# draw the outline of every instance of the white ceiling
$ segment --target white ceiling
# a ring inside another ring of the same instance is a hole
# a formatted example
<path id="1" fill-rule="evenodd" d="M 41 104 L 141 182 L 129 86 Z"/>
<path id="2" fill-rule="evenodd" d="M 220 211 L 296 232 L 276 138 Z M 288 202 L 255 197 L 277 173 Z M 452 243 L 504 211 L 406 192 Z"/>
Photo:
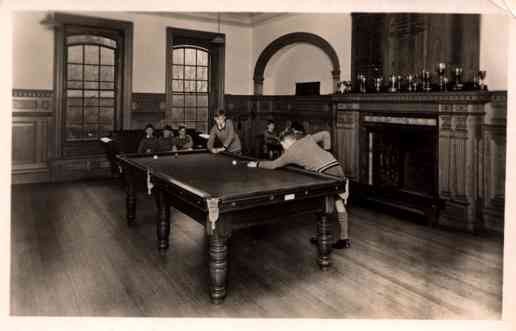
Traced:
<path id="1" fill-rule="evenodd" d="M 276 17 L 279 17 L 287 15 L 286 13 L 274 12 L 198 12 L 138 12 L 144 14 L 180 18 L 190 18 L 205 21 L 218 22 L 220 13 L 220 22 L 223 24 L 231 24 L 245 26 L 252 26 Z"/>

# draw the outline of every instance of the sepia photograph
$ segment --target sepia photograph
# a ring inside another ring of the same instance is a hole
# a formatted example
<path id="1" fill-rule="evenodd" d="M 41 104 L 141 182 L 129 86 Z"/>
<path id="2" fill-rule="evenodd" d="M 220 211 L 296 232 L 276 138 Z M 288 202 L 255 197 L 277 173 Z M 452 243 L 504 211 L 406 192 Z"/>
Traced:
<path id="1" fill-rule="evenodd" d="M 516 32 L 516 4 L 511 1 L 475 1 L 471 8 L 422 1 L 422 8 L 405 6 L 406 1 L 339 5 L 332 4 L 266 7 L 259 3 L 190 5 L 145 3 L 80 6 L 6 2 L 2 9 L 7 33 L 2 54 L 9 59 L 3 124 L 6 138 L 5 169 L 5 264 L 7 315 L 12 324 L 59 318 L 119 318 L 130 327 L 133 318 L 183 323 L 174 328 L 189 329 L 188 320 L 204 323 L 254 321 L 256 326 L 275 320 L 315 326 L 356 321 L 469 321 L 482 329 L 507 328 L 507 314 L 514 309 L 514 289 L 507 290 L 509 272 L 515 271 L 510 220 L 510 131 L 509 111 Z"/>

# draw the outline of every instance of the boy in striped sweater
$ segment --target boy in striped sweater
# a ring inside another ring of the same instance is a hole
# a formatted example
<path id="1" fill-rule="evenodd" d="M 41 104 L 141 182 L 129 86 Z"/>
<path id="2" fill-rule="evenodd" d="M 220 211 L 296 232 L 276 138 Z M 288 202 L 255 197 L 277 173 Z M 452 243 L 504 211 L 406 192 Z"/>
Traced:
<path id="1" fill-rule="evenodd" d="M 331 148 L 331 138 L 329 132 L 322 131 L 312 135 L 305 135 L 301 137 L 291 129 L 284 133 L 280 139 L 281 144 L 285 151 L 279 158 L 271 161 L 248 162 L 248 166 L 269 169 L 276 169 L 291 164 L 297 165 L 309 170 L 339 177 L 344 177 L 343 170 L 339 163 L 331 153 L 327 151 Z M 345 205 L 348 195 L 348 184 L 346 184 L 346 192 L 338 195 L 335 200 L 335 204 L 340 231 L 339 239 L 333 245 L 334 248 L 339 249 L 350 247 L 350 240 L 348 234 L 348 220 Z M 321 149 L 320 143 L 323 147 Z"/>

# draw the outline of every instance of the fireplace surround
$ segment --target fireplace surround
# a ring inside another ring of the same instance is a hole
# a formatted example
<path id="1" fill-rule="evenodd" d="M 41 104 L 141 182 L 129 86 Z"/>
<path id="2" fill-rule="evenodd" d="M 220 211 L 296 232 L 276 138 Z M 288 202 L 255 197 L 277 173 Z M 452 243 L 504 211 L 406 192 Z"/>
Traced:
<path id="1" fill-rule="evenodd" d="M 486 141 L 494 130 L 485 131 L 493 125 L 489 119 L 494 116 L 500 118 L 500 109 L 496 107 L 501 96 L 506 97 L 504 92 L 469 91 L 463 92 L 396 93 L 354 94 L 333 96 L 334 136 L 335 150 L 347 176 L 351 179 L 356 195 L 402 208 L 418 210 L 426 215 L 432 224 L 470 231 L 481 231 L 491 224 L 497 224 L 494 228 L 503 229 L 503 187 L 489 184 L 500 180 L 491 178 L 505 172 L 505 166 L 498 164 L 498 172 L 485 173 L 486 166 L 493 167 L 493 157 L 505 159 L 505 137 Z M 494 220 L 484 208 L 487 198 L 494 202 L 496 194 L 499 210 Z M 489 193 L 496 186 L 497 194 Z M 497 154 L 488 151 L 495 148 Z M 503 125 L 496 132 L 501 132 Z"/>

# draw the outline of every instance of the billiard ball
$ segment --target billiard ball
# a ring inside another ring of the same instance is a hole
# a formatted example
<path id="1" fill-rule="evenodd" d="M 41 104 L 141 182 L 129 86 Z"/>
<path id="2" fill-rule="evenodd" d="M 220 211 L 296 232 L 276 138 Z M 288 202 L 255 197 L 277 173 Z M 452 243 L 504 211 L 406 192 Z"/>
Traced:
<path id="1" fill-rule="evenodd" d="M 232 162 L 233 165 L 236 165 L 237 163 L 236 159 L 235 161 L 234 159 Z"/>
<path id="2" fill-rule="evenodd" d="M 156 155 L 153 156 L 154 159 L 158 159 L 158 156 Z"/>

